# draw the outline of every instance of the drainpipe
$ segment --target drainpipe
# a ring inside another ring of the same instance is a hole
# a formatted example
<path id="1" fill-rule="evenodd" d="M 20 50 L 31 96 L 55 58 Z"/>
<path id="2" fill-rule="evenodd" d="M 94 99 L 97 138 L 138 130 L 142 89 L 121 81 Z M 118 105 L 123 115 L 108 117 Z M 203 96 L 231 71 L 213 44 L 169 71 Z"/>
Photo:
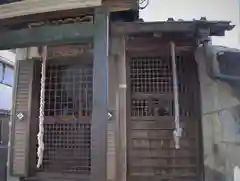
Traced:
<path id="1" fill-rule="evenodd" d="M 173 84 L 174 102 L 174 114 L 175 130 L 173 132 L 174 139 L 175 143 L 175 147 L 176 149 L 180 149 L 180 145 L 179 141 L 181 136 L 182 136 L 182 128 L 180 126 L 180 116 L 179 111 L 180 113 L 179 106 L 179 100 L 178 87 L 177 70 L 176 60 L 175 51 L 175 44 L 174 42 L 170 42 L 171 52 L 172 67 L 173 79 Z"/>

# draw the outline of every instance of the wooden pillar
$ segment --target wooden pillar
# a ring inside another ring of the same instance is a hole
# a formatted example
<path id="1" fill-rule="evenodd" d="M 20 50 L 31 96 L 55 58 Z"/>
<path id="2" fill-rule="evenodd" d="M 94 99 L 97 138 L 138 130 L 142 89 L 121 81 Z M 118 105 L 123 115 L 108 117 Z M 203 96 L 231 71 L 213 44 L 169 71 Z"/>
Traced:
<path id="1" fill-rule="evenodd" d="M 91 181 L 106 181 L 107 163 L 107 134 L 108 112 L 108 45 L 109 28 L 108 25 L 108 11 L 101 9 L 96 9 L 95 14 L 94 31 L 94 51 L 93 74 L 93 106 L 91 134 L 91 146 L 92 144 L 91 151 Z"/>
<path id="2" fill-rule="evenodd" d="M 117 143 L 117 181 L 126 181 L 127 179 L 127 128 L 126 124 L 127 118 L 127 108 L 126 110 L 127 102 L 127 88 L 126 67 L 126 59 L 125 40 L 125 36 L 120 36 L 119 39 L 118 45 L 116 49 L 117 49 L 117 53 L 118 79 L 117 102 L 117 109 L 116 107 L 117 113 Z"/>

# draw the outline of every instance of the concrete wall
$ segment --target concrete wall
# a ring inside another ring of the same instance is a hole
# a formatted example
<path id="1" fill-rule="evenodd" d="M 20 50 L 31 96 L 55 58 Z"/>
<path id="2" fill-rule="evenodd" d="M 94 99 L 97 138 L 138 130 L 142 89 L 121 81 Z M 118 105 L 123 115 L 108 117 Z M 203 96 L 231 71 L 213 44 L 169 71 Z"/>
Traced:
<path id="1" fill-rule="evenodd" d="M 209 77 L 207 73 L 206 65 L 209 60 L 205 56 L 212 47 L 207 50 L 202 47 L 196 51 L 195 57 L 198 64 L 199 70 L 200 87 L 201 91 L 202 117 L 203 141 L 204 153 L 205 175 L 205 181 L 233 181 L 234 177 L 234 168 L 236 165 L 240 165 L 240 101 L 235 97 L 234 97 L 232 88 L 227 84 L 223 82 L 214 80 Z"/>

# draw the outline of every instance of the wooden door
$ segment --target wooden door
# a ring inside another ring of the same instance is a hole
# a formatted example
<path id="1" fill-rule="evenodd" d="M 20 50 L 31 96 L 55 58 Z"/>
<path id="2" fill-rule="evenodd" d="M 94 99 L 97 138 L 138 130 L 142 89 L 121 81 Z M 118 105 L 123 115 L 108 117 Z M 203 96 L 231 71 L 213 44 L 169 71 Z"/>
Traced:
<path id="1" fill-rule="evenodd" d="M 45 128 L 44 137 L 45 147 L 42 168 L 38 171 L 44 175 L 56 175 L 57 178 L 68 178 L 73 177 L 79 178 L 80 176 L 88 178 L 91 171 L 91 125 L 92 103 L 92 78 L 93 70 L 92 61 L 80 61 L 80 58 L 73 57 L 75 58 L 67 58 L 62 61 L 60 60 L 49 60 L 48 63 L 46 76 L 45 99 L 45 113 L 44 130 Z"/>
<path id="2" fill-rule="evenodd" d="M 140 43 L 136 43 L 134 39 L 129 39 L 127 43 L 127 69 L 128 89 L 127 93 L 128 99 L 127 109 L 128 113 L 127 124 L 128 143 L 127 168 L 128 166 L 127 175 L 129 181 L 185 181 L 200 180 L 201 176 L 201 165 L 200 161 L 201 157 L 201 149 L 199 131 L 199 120 L 198 113 L 199 109 L 198 92 L 197 70 L 196 65 L 192 51 L 178 51 L 176 54 L 177 68 L 179 85 L 180 125 L 183 129 L 183 133 L 180 139 L 180 149 L 176 149 L 173 137 L 173 132 L 175 128 L 174 115 L 174 103 L 171 58 L 169 48 L 169 44 L 162 44 L 158 42 L 157 48 L 151 49 L 151 41 L 148 41 L 148 45 L 144 46 L 144 42 Z"/>

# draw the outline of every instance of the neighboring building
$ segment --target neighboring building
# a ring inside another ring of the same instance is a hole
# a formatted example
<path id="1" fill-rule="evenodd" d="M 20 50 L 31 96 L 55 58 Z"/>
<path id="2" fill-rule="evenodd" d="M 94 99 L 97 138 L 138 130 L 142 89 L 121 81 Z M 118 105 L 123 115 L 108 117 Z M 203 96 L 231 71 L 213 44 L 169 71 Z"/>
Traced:
<path id="1" fill-rule="evenodd" d="M 12 95 L 13 83 L 14 71 L 15 55 L 16 54 L 11 51 L 3 50 L 5 51 L 0 51 L 0 176 L 1 180 L 6 180 L 6 169 L 8 141 L 9 127 L 8 128 L 9 122 L 12 103 Z"/>
<path id="2" fill-rule="evenodd" d="M 9 51 L 5 50 L 7 51 L 0 51 L 0 115 L 3 114 L 9 114 L 11 109 L 12 101 L 12 90 L 14 73 L 14 69 L 15 55 L 13 52 Z"/>

